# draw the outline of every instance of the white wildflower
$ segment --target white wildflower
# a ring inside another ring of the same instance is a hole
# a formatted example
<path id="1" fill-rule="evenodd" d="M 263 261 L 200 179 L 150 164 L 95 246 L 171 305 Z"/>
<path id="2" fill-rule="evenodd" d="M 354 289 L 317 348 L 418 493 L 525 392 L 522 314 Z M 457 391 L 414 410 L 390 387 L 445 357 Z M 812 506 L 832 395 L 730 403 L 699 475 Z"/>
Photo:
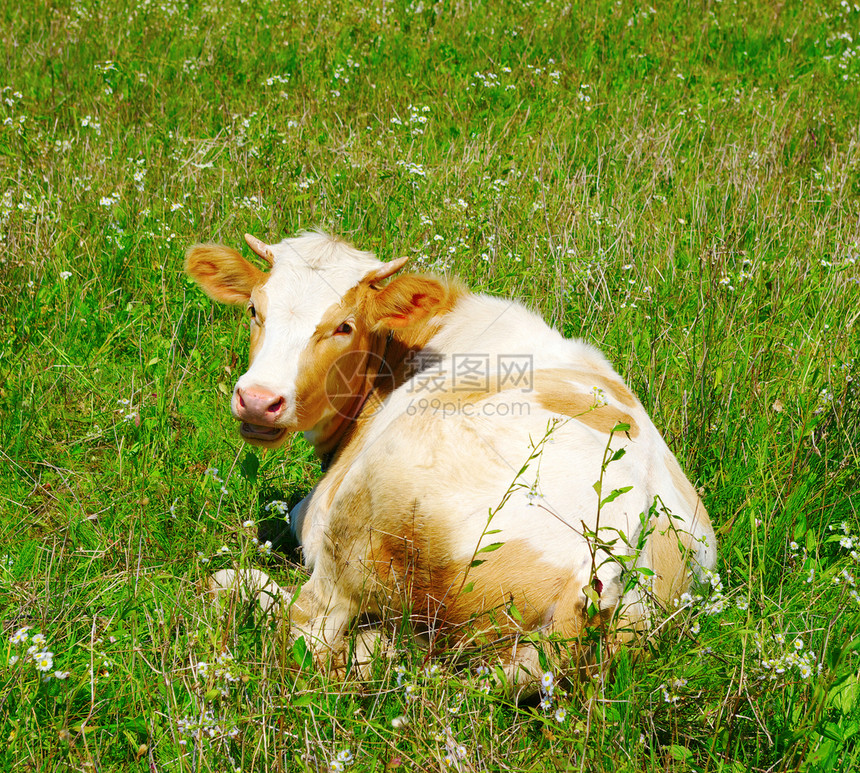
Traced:
<path id="1" fill-rule="evenodd" d="M 21 644 L 28 640 L 28 633 L 29 627 L 22 627 L 14 634 L 10 638 L 10 643 L 15 644 Z"/>

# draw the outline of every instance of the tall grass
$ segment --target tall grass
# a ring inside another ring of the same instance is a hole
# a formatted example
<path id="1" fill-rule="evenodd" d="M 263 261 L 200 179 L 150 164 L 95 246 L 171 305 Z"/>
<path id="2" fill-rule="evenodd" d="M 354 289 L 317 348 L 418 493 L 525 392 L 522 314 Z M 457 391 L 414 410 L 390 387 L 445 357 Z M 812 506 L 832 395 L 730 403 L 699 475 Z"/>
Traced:
<path id="1" fill-rule="evenodd" d="M 612 770 L 853 770 L 858 763 L 858 539 L 860 244 L 860 9 L 847 2 L 669 4 L 526 2 L 139 2 L 4 3 L 0 125 L 0 604 L 4 638 L 0 675 L 0 767 L 11 770 Z M 268 505 L 304 494 L 319 474 L 318 463 L 299 437 L 277 454 L 258 455 L 242 445 L 229 414 L 229 392 L 246 359 L 247 339 L 234 312 L 213 306 L 181 273 L 183 251 L 193 241 L 219 240 L 238 246 L 245 230 L 271 242 L 315 224 L 344 235 L 383 258 L 411 255 L 414 268 L 463 275 L 475 290 L 520 297 L 564 332 L 601 345 L 640 397 L 703 495 L 720 535 L 719 577 L 639 644 L 603 662 L 594 679 L 557 685 L 552 706 L 511 704 L 484 673 L 481 659 L 429 662 L 404 639 L 366 683 L 333 681 L 307 667 L 305 653 L 286 646 L 278 626 L 252 607 L 214 608 L 199 591 L 214 568 L 261 565 L 288 585 L 303 578 L 286 553 L 266 547 Z"/>

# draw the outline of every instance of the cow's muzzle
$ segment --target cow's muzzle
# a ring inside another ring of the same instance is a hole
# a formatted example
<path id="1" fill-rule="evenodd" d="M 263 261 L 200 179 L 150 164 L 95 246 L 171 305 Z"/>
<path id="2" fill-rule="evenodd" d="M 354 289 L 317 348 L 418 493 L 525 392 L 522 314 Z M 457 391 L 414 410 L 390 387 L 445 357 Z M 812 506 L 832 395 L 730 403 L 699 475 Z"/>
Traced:
<path id="1" fill-rule="evenodd" d="M 284 436 L 287 430 L 279 425 L 286 417 L 286 402 L 283 396 L 259 386 L 253 386 L 245 388 L 235 388 L 232 401 L 232 412 L 235 419 L 241 422 L 240 433 L 245 440 L 256 444 L 271 445 L 278 443 Z"/>
<path id="2" fill-rule="evenodd" d="M 242 422 L 240 426 L 240 433 L 246 441 L 257 442 L 268 445 L 279 442 L 283 438 L 287 431 L 283 428 L 262 426 L 246 422 Z"/>

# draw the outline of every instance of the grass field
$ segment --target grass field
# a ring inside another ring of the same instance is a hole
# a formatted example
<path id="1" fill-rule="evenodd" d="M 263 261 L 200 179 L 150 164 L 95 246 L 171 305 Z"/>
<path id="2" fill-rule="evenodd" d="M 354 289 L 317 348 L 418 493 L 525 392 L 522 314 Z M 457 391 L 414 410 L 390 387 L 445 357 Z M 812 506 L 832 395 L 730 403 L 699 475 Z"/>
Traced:
<path id="1" fill-rule="evenodd" d="M 343 2 L 41 0 L 0 4 L 0 514 L 0 770 L 26 771 L 574 770 L 589 771 L 850 771 L 860 766 L 860 593 L 855 581 L 860 562 L 860 332 L 860 6 L 847 2 L 706 2 L 653 7 L 626 2 Z M 386 258 L 411 254 L 413 268 L 462 275 L 475 290 L 522 298 L 566 334 L 599 344 L 640 397 L 702 495 L 718 531 L 720 579 L 684 609 L 670 611 L 645 641 L 600 664 L 597 678 L 558 686 L 553 706 L 514 705 L 479 671 L 480 659 L 428 661 L 405 641 L 368 683 L 338 683 L 308 668 L 271 621 L 250 607 L 223 612 L 201 598 L 200 589 L 216 567 L 260 566 L 285 583 L 301 581 L 301 570 L 256 541 L 258 524 L 313 485 L 320 466 L 298 436 L 277 453 L 258 454 L 241 442 L 229 412 L 229 393 L 247 358 L 247 332 L 239 311 L 214 306 L 181 272 L 184 250 L 198 240 L 240 245 L 245 231 L 271 242 L 318 225 Z"/>

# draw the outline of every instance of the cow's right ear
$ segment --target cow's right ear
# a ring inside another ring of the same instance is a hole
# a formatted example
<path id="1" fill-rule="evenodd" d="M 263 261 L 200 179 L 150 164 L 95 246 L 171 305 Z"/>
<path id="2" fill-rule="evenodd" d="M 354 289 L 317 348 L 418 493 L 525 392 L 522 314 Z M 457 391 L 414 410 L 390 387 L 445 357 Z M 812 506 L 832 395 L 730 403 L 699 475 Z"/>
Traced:
<path id="1" fill-rule="evenodd" d="M 266 281 L 266 274 L 243 258 L 237 250 L 225 246 L 213 244 L 201 244 L 190 247 L 186 254 L 185 271 L 210 297 L 219 302 L 237 305 L 246 304 L 254 287 Z"/>
<path id="2" fill-rule="evenodd" d="M 377 291 L 372 285 L 368 285 L 369 293 L 364 300 L 363 309 L 372 330 L 401 330 L 413 327 L 424 322 L 440 312 L 450 309 L 456 296 L 451 287 L 432 277 L 411 275 L 396 278 L 383 288 Z"/>

